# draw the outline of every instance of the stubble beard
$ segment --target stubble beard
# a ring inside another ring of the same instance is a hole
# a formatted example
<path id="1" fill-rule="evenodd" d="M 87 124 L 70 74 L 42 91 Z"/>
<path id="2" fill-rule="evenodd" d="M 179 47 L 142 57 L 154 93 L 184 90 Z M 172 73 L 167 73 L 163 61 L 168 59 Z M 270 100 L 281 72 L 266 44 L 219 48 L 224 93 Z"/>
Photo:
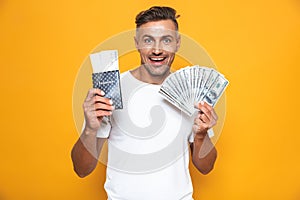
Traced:
<path id="1" fill-rule="evenodd" d="M 171 64 L 173 63 L 174 59 L 174 57 L 170 57 L 172 58 L 166 58 L 168 59 L 172 59 L 167 62 L 168 63 L 170 64 L 164 64 L 159 66 L 157 65 L 152 65 L 148 63 L 143 62 L 143 59 L 142 62 L 142 67 L 144 67 L 149 74 L 150 75 L 154 77 L 166 77 L 170 72 Z"/>
<path id="2" fill-rule="evenodd" d="M 164 76 L 169 73 L 170 69 L 170 66 L 166 65 L 157 66 L 153 66 L 149 64 L 142 64 L 142 65 L 151 76 L 155 77 Z"/>

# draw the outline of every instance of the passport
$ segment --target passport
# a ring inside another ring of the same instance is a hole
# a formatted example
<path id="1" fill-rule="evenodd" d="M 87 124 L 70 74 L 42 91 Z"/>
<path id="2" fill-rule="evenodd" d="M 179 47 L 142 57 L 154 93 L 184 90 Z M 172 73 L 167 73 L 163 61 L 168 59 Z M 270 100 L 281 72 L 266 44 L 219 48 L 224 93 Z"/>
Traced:
<path id="1" fill-rule="evenodd" d="M 93 87 L 102 90 L 105 94 L 104 98 L 105 97 L 111 99 L 116 110 L 117 109 L 122 109 L 123 107 L 121 88 L 120 81 L 120 74 L 118 62 L 118 51 L 116 50 L 107 50 L 105 51 L 98 52 L 96 53 L 90 54 L 90 60 L 92 65 L 93 71 L 92 75 Z"/>
<path id="2" fill-rule="evenodd" d="M 120 77 L 119 70 L 115 70 L 113 71 L 107 71 L 103 72 L 95 73 L 92 74 L 93 86 L 94 88 L 98 88 L 102 90 L 105 94 L 105 97 L 111 99 L 116 110 L 117 109 L 122 109 L 123 107 L 120 82 Z"/>

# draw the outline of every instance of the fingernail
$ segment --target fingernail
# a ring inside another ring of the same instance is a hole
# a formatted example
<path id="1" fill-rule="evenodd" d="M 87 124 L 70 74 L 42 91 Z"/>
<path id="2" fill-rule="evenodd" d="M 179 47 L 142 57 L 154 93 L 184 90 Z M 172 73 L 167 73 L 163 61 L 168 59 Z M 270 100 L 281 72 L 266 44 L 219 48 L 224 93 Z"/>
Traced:
<path id="1" fill-rule="evenodd" d="M 109 102 L 112 106 L 113 103 L 112 100 L 109 100 Z"/>
<path id="2" fill-rule="evenodd" d="M 100 94 L 104 96 L 106 94 L 101 90 Z"/>
<path id="3" fill-rule="evenodd" d="M 200 104 L 203 105 L 204 105 L 204 101 L 201 101 Z"/>

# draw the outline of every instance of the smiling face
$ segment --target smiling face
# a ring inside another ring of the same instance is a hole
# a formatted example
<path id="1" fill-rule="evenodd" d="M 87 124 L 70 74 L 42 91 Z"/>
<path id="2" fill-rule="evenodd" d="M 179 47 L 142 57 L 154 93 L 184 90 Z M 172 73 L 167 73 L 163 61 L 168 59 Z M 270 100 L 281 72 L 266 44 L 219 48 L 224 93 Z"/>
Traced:
<path id="1" fill-rule="evenodd" d="M 140 26 L 137 30 L 135 40 L 136 47 L 140 54 L 142 67 L 144 67 L 150 76 L 164 76 L 169 73 L 171 65 L 174 59 L 176 53 L 179 48 L 180 44 L 180 37 L 172 20 L 160 20 L 146 23 Z"/>

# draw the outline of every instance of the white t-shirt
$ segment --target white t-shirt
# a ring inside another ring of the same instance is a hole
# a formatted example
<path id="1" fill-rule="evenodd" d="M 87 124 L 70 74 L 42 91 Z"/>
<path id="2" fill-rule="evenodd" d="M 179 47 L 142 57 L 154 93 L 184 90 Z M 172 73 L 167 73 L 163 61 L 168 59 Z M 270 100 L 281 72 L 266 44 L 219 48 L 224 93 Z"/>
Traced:
<path id="1" fill-rule="evenodd" d="M 138 80 L 129 71 L 121 74 L 121 84 L 123 104 L 123 109 L 114 111 L 112 117 L 104 119 L 98 132 L 97 137 L 104 138 L 108 138 L 108 160 L 105 187 L 109 200 L 192 200 L 193 189 L 188 166 L 189 164 L 189 142 L 193 142 L 193 135 L 191 132 L 193 121 L 193 117 L 189 117 L 167 101 L 158 93 L 160 85 L 155 85 L 142 82 Z"/>

